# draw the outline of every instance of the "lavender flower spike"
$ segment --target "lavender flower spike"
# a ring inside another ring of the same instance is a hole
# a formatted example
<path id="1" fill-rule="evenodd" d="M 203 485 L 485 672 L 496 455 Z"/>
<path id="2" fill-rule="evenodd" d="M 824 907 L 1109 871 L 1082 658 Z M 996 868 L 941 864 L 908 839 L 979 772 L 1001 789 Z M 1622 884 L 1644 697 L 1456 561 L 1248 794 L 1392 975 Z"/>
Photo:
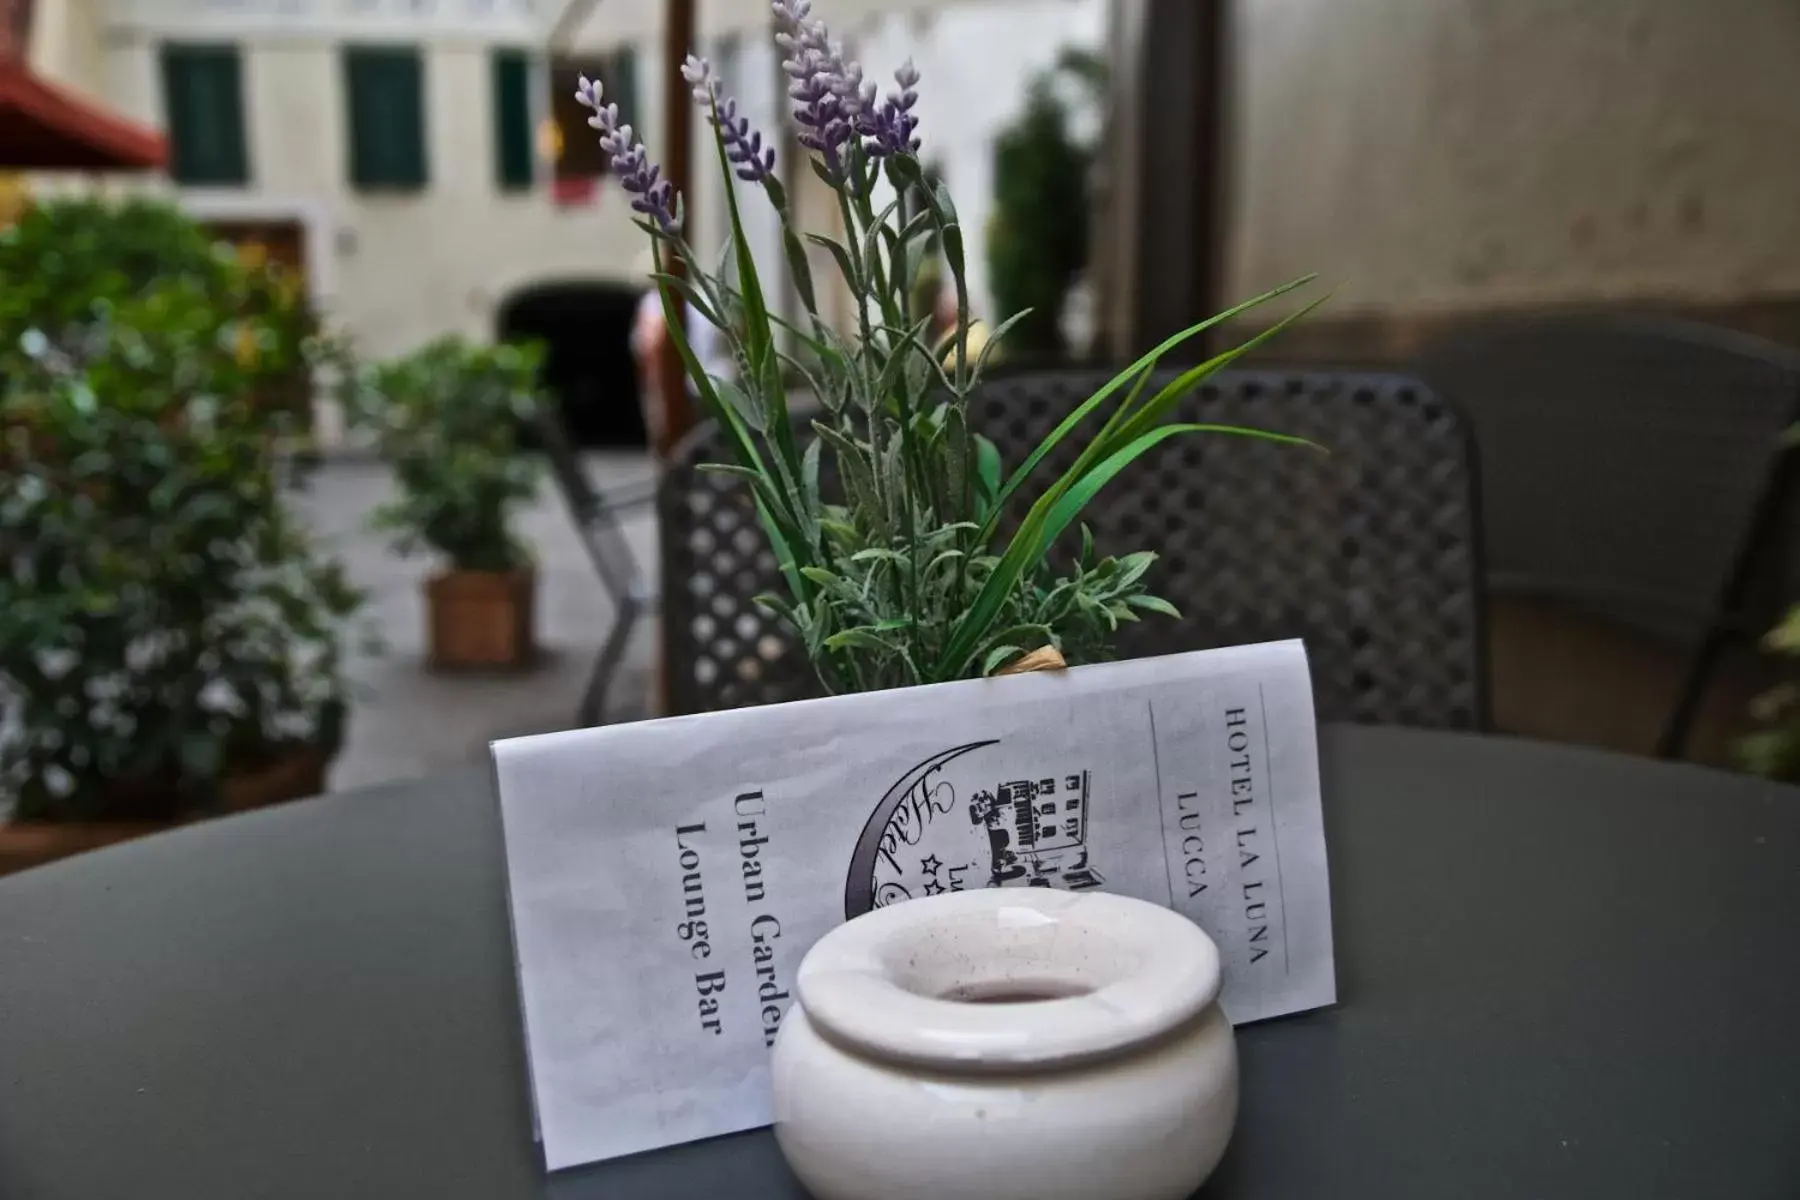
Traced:
<path id="1" fill-rule="evenodd" d="M 916 134 L 919 119 L 912 112 L 918 100 L 917 85 L 921 76 L 910 59 L 894 75 L 900 90 L 889 95 L 880 109 L 869 114 L 858 126 L 858 132 L 865 136 L 864 149 L 871 157 L 880 158 L 917 151 L 922 143 Z"/>
<path id="2" fill-rule="evenodd" d="M 844 60 L 841 44 L 832 42 L 824 23 L 810 18 L 811 0 L 773 0 L 771 7 L 781 26 L 775 38 L 787 55 L 781 66 L 792 81 L 789 90 L 800 143 L 819 154 L 829 175 L 842 178 L 845 168 L 844 153 L 856 135 L 859 118 L 864 118 L 874 99 L 874 87 L 863 83 L 861 68 Z"/>
<path id="3" fill-rule="evenodd" d="M 764 183 L 774 171 L 776 155 L 773 145 L 765 148 L 762 133 L 752 130 L 748 118 L 739 116 L 736 98 L 723 98 L 708 61 L 690 54 L 682 68 L 683 78 L 692 86 L 693 94 L 719 132 L 729 161 L 740 179 L 753 183 Z"/>
<path id="4" fill-rule="evenodd" d="M 619 178 L 621 187 L 632 196 L 631 207 L 655 221 L 666 234 L 679 229 L 679 200 L 670 182 L 660 179 L 660 167 L 649 162 L 646 148 L 635 138 L 630 124 L 620 125 L 617 104 L 602 104 L 602 86 L 581 75 L 575 97 L 579 103 L 594 112 L 586 124 L 600 132 L 599 145 L 610 157 L 610 165 Z"/>

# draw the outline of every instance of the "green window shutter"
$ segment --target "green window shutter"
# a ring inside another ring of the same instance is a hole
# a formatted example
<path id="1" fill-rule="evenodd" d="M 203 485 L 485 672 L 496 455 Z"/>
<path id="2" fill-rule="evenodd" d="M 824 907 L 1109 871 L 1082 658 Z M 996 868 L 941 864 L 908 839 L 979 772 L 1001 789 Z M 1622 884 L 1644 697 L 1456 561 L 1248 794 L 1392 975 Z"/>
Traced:
<path id="1" fill-rule="evenodd" d="M 621 123 L 638 126 L 637 64 L 635 50 L 628 46 L 616 51 L 611 57 L 607 82 L 607 99 L 618 104 Z"/>
<path id="2" fill-rule="evenodd" d="M 170 148 L 170 172 L 175 181 L 184 185 L 241 186 L 249 182 L 240 58 L 235 46 L 164 45 L 161 49 L 161 69 Z"/>
<path id="3" fill-rule="evenodd" d="M 530 62 L 524 51 L 498 50 L 492 56 L 493 106 L 497 183 L 502 190 L 529 189 L 533 182 L 534 170 L 530 102 Z"/>
<path id="4" fill-rule="evenodd" d="M 409 48 L 352 48 L 345 50 L 345 76 L 349 129 L 349 179 L 359 189 L 422 189 L 427 183 L 426 131 L 423 104 L 423 70 L 419 51 Z"/>

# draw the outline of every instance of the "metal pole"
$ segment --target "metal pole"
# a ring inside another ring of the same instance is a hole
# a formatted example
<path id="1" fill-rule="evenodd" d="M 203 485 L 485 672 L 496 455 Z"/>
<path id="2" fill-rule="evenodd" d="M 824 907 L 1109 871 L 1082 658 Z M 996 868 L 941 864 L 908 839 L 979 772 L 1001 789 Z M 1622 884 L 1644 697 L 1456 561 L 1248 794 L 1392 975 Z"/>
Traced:
<path id="1" fill-rule="evenodd" d="M 692 140 L 691 97 L 680 70 L 694 43 L 695 0 L 667 0 L 663 71 L 664 153 L 662 160 L 665 176 L 684 200 L 684 234 L 692 246 L 695 238 L 691 183 Z M 695 422 L 685 386 L 685 369 L 671 337 L 664 343 L 662 367 L 664 418 L 663 443 L 654 449 L 664 460 Z M 685 301 L 675 296 L 676 317 L 685 333 Z M 684 269 L 679 260 L 672 257 L 664 266 L 669 273 L 682 276 Z"/>
<path id="2" fill-rule="evenodd" d="M 684 233 L 691 246 L 695 235 L 691 185 L 692 172 L 691 97 L 680 70 L 694 43 L 694 0 L 667 0 L 663 71 L 664 153 L 662 161 L 666 177 L 683 199 Z M 661 442 L 652 449 L 659 462 L 665 462 L 694 422 L 685 384 L 685 369 L 672 337 L 664 337 L 660 374 L 664 415 Z M 672 653 L 677 632 L 658 614 L 657 638 L 661 651 L 657 659 L 653 691 L 658 713 L 670 712 L 669 664 L 679 658 Z M 686 303 L 676 294 L 673 305 L 678 328 L 686 332 Z M 669 256 L 664 269 L 680 277 L 685 272 L 677 256 Z M 664 589 L 685 585 L 682 581 L 664 581 Z"/>

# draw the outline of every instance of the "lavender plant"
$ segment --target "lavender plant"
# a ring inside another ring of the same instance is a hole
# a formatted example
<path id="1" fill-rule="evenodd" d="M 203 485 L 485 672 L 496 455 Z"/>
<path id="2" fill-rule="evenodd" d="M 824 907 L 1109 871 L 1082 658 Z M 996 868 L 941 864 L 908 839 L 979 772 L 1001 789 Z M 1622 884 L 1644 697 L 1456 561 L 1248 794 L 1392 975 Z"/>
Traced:
<path id="1" fill-rule="evenodd" d="M 918 71 L 907 62 L 884 97 L 811 12 L 810 0 L 773 2 L 798 137 L 812 170 L 835 194 L 843 239 L 798 230 L 770 145 L 722 88 L 705 59 L 689 57 L 683 74 L 711 125 L 727 199 L 731 267 L 709 272 L 682 234 L 681 200 L 597 84 L 583 79 L 577 94 L 654 249 L 668 330 L 705 407 L 722 429 L 735 461 L 710 468 L 744 479 L 780 564 L 789 594 L 758 599 L 797 627 L 823 684 L 831 691 L 861 691 L 992 674 L 1037 648 L 1054 646 L 1071 665 L 1104 657 L 1120 624 L 1176 609 L 1146 589 L 1153 552 L 1099 558 L 1085 529 L 1071 565 L 1060 570 L 1050 552 L 1099 490 L 1145 452 L 1173 437 L 1210 432 L 1298 443 L 1300 439 L 1242 427 L 1171 422 L 1173 406 L 1201 382 L 1315 307 L 1318 301 L 1151 392 L 1147 385 L 1161 360 L 1192 337 L 1310 281 L 1306 276 L 1186 329 L 1143 356 L 1077 407 L 1010 473 L 991 442 L 971 430 L 967 408 L 995 348 L 1025 312 L 1005 321 L 973 355 L 963 230 L 948 189 L 929 186 L 919 157 Z M 762 192 L 779 217 L 787 268 L 804 311 L 792 325 L 770 311 L 743 229 L 734 178 Z M 935 241 L 956 292 L 956 322 L 934 345 L 928 339 L 929 319 L 909 321 L 908 299 Z M 827 250 L 856 305 L 855 334 L 843 335 L 821 316 L 806 245 Z M 678 296 L 720 330 L 736 361 L 736 379 L 709 375 L 692 352 L 675 309 Z M 1066 472 L 1040 485 L 1042 461 L 1087 418 L 1105 419 Z M 784 379 L 801 378 L 823 406 L 808 433 L 795 429 Z M 831 456 L 839 489 L 821 487 L 824 456 Z M 1036 496 L 1015 522 L 1013 507 L 1031 490 Z"/>

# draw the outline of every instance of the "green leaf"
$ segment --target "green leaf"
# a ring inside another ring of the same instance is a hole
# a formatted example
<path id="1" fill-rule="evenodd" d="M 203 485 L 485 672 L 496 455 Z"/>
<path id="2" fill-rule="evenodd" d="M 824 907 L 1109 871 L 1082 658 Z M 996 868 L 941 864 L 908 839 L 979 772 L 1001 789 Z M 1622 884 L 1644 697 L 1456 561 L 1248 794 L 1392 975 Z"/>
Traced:
<path id="1" fill-rule="evenodd" d="M 964 552 L 958 549 L 950 549 L 939 553 L 927 564 L 921 578 L 928 579 L 941 566 L 955 561 L 964 557 Z"/>
<path id="2" fill-rule="evenodd" d="M 1800 651 L 1800 604 L 1790 608 L 1776 627 L 1767 633 L 1762 640 L 1764 647 L 1779 653 L 1792 655 Z"/>
<path id="3" fill-rule="evenodd" d="M 696 465 L 695 469 L 701 473 L 723 475 L 741 479 L 755 487 L 767 486 L 767 478 L 755 470 L 736 464 L 703 462 Z"/>
<path id="4" fill-rule="evenodd" d="M 1112 582 L 1115 588 L 1123 589 L 1133 584 L 1144 575 L 1151 565 L 1156 561 L 1157 555 L 1151 551 L 1140 551 L 1126 556 L 1119 560 L 1119 573 Z M 1084 525 L 1083 530 L 1085 536 L 1087 531 Z"/>
<path id="5" fill-rule="evenodd" d="M 940 181 L 931 194 L 931 200 L 940 221 L 946 226 L 957 224 L 959 219 L 948 185 Z"/>
<path id="6" fill-rule="evenodd" d="M 1135 594 L 1125 598 L 1125 603 L 1133 607 L 1161 614 L 1179 620 L 1182 615 L 1176 607 L 1166 600 L 1156 596 L 1147 594 Z"/>
<path id="7" fill-rule="evenodd" d="M 890 437 L 882 455 L 880 479 L 887 502 L 887 512 L 890 529 L 904 529 L 907 513 L 907 501 L 910 490 L 904 464 L 905 443 L 902 437 L 898 433 Z"/>
<path id="8" fill-rule="evenodd" d="M 838 632 L 825 639 L 825 645 L 834 651 L 849 648 L 869 649 L 893 653 L 899 649 L 895 644 L 881 637 L 868 627 L 855 627 Z"/>
<path id="9" fill-rule="evenodd" d="M 905 364 L 902 384 L 910 402 L 923 402 L 933 373 L 932 364 L 924 354 L 911 345 L 905 345 L 897 352 L 904 356 Z"/>
<path id="10" fill-rule="evenodd" d="M 793 604 L 787 599 L 772 593 L 761 593 L 753 598 L 753 603 L 765 608 L 798 627 L 801 623 Z"/>
<path id="11" fill-rule="evenodd" d="M 1035 310 L 1030 308 L 1026 308 L 1010 316 L 994 329 L 983 346 L 975 364 L 975 377 L 977 378 L 986 366 L 992 354 L 1009 332 L 1020 323 L 1030 317 Z"/>
<path id="12" fill-rule="evenodd" d="M 1020 647 L 1011 645 L 1003 645 L 991 650 L 983 661 L 981 675 L 985 677 L 993 675 L 996 670 L 1009 660 L 1025 653 Z"/>
<path id="13" fill-rule="evenodd" d="M 803 235 L 807 241 L 827 249 L 836 261 L 847 287 L 855 294 L 859 288 L 858 276 L 846 247 L 831 238 L 806 231 Z"/>
<path id="14" fill-rule="evenodd" d="M 722 401 L 732 409 L 747 428 L 759 433 L 764 432 L 767 427 L 766 416 L 761 407 L 751 399 L 734 380 L 714 375 L 710 380 Z"/>
<path id="15" fill-rule="evenodd" d="M 941 238 L 944 255 L 953 279 L 960 283 L 965 277 L 965 264 L 964 243 L 962 227 L 953 221 L 944 225 L 941 231 Z"/>
<path id="16" fill-rule="evenodd" d="M 984 513 L 992 508 L 999 493 L 1002 464 L 998 450 L 991 440 L 981 435 L 975 435 L 977 492 L 981 502 L 980 508 Z"/>
<path id="17" fill-rule="evenodd" d="M 970 439 L 961 408 L 953 404 L 944 406 L 942 492 L 938 510 L 940 514 L 954 514 L 963 511 L 966 494 L 973 488 L 970 476 Z"/>
<path id="18" fill-rule="evenodd" d="M 930 323 L 930 317 L 921 320 L 902 336 L 902 340 L 894 352 L 890 354 L 876 385 L 876 396 L 879 401 L 895 394 L 899 386 L 909 358 L 912 344 L 916 342 Z"/>
<path id="19" fill-rule="evenodd" d="M 812 426 L 821 440 L 830 444 L 852 509 L 868 521 L 874 522 L 879 528 L 887 529 L 874 478 L 872 461 L 859 444 L 830 425 L 815 421 Z"/>
<path id="20" fill-rule="evenodd" d="M 794 288 L 807 312 L 816 318 L 818 314 L 815 290 L 809 260 L 795 230 L 784 187 L 772 174 L 764 183 L 764 188 L 779 217 L 784 251 Z"/>
<path id="21" fill-rule="evenodd" d="M 685 301 L 706 320 L 716 328 L 725 328 L 726 324 L 717 314 L 695 286 L 686 278 L 663 272 L 652 272 L 650 278 L 658 283 L 674 288 L 681 293 Z"/>
<path id="22" fill-rule="evenodd" d="M 802 482 L 808 511 L 816 514 L 821 507 L 820 488 L 821 456 L 823 441 L 816 437 L 809 443 L 804 453 L 802 465 Z"/>

